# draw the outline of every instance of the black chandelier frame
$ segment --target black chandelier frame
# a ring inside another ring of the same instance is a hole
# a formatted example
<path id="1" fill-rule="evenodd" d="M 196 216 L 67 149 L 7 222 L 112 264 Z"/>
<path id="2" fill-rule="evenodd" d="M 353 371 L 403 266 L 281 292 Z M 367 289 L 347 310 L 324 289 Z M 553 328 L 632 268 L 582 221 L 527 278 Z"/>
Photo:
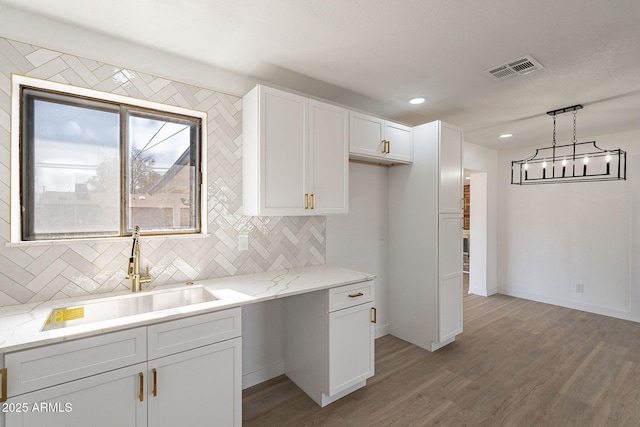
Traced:
<path id="1" fill-rule="evenodd" d="M 597 146 L 595 141 L 577 142 L 576 137 L 576 119 L 577 111 L 583 108 L 581 104 L 546 112 L 553 117 L 553 146 L 536 149 L 534 155 L 524 159 L 511 162 L 511 184 L 522 185 L 580 182 L 609 181 L 626 180 L 626 152 L 621 149 L 603 149 Z M 573 140 L 571 144 L 556 145 L 556 115 L 567 112 L 573 112 Z"/>

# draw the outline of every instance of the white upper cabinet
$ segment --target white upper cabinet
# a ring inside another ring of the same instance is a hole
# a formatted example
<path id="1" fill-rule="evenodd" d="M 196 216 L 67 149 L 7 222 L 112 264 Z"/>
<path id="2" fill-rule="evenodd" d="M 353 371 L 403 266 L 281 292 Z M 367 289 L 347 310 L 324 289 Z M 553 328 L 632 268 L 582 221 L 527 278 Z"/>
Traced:
<path id="1" fill-rule="evenodd" d="M 386 147 L 384 143 L 384 120 L 354 112 L 350 112 L 350 145 L 349 152 L 351 158 L 376 159 L 385 157 Z"/>
<path id="2" fill-rule="evenodd" d="M 248 215 L 281 216 L 316 215 L 348 212 L 348 110 L 279 90 L 258 85 L 243 98 L 243 214 Z"/>
<path id="3" fill-rule="evenodd" d="M 411 163 L 413 160 L 413 135 L 412 128 L 407 126 L 387 121 L 385 121 L 385 133 L 384 138 L 387 143 L 387 153 L 386 158 L 394 161 L 397 163 Z"/>
<path id="4" fill-rule="evenodd" d="M 350 112 L 350 143 L 349 154 L 352 159 L 388 164 L 410 164 L 413 160 L 413 133 L 410 127 L 359 113 Z"/>
<path id="5" fill-rule="evenodd" d="M 312 201 L 314 205 L 311 214 L 348 213 L 348 110 L 318 101 L 310 100 L 309 105 L 309 172 L 308 193 L 313 195 Z"/>

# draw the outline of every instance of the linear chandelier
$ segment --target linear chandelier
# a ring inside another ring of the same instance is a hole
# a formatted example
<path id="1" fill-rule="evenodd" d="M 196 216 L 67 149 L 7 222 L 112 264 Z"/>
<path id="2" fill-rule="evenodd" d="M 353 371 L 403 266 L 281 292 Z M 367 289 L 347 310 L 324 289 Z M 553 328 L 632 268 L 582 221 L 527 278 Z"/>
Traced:
<path id="1" fill-rule="evenodd" d="M 551 147 L 537 148 L 534 155 L 528 158 L 511 162 L 511 184 L 522 185 L 568 182 L 582 182 L 626 180 L 626 152 L 620 149 L 608 150 L 602 149 L 597 146 L 595 141 L 577 142 L 576 135 L 576 123 L 577 111 L 584 107 L 580 105 L 575 105 L 545 113 L 553 117 L 553 142 Z M 573 143 L 561 145 L 556 145 L 556 115 L 567 112 L 573 112 Z"/>

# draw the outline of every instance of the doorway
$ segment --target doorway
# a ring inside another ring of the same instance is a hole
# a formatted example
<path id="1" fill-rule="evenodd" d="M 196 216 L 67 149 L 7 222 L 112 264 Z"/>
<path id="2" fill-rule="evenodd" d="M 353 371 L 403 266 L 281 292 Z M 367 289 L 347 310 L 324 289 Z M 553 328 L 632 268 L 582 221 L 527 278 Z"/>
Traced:
<path id="1" fill-rule="evenodd" d="M 487 254 L 488 222 L 487 193 L 488 189 L 486 172 L 464 169 L 464 176 L 464 202 L 463 253 L 464 292 L 485 296 L 489 295 L 487 288 Z"/>

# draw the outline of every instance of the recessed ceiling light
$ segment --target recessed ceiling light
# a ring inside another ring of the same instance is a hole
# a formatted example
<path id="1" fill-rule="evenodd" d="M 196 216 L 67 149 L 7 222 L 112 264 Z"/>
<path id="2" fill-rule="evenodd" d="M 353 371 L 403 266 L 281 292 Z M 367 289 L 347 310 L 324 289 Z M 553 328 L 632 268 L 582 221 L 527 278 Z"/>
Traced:
<path id="1" fill-rule="evenodd" d="M 425 102 L 427 100 L 423 97 L 416 97 L 409 100 L 409 102 L 410 104 L 415 105 L 421 104 Z"/>
<path id="2" fill-rule="evenodd" d="M 501 138 L 509 138 L 513 136 L 511 133 L 505 133 L 498 136 Z"/>

